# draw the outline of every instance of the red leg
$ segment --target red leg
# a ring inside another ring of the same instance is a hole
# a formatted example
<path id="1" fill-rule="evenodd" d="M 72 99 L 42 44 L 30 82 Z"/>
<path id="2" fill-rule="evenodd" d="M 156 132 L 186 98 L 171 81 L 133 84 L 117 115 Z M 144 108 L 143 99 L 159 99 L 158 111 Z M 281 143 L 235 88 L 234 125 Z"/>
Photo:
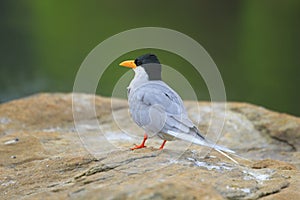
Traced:
<path id="1" fill-rule="evenodd" d="M 162 144 L 159 149 L 162 150 L 163 149 L 165 144 L 167 141 L 168 140 L 164 140 Z"/>
<path id="2" fill-rule="evenodd" d="M 140 149 L 141 148 L 145 148 L 145 146 L 146 148 L 145 143 L 148 138 L 147 134 L 145 132 L 144 137 L 144 138 L 141 144 L 140 145 L 136 145 L 136 146 L 131 148 L 131 150 Z"/>

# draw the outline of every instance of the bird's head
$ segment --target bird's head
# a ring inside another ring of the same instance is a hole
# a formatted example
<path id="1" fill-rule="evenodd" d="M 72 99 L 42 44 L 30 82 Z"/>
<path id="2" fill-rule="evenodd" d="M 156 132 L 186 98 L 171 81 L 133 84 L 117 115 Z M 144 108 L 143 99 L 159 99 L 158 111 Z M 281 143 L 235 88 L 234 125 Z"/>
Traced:
<path id="1" fill-rule="evenodd" d="M 149 80 L 161 80 L 161 65 L 156 55 L 152 54 L 146 54 L 139 57 L 134 60 L 129 60 L 121 62 L 119 65 L 125 67 L 131 68 L 135 70 L 141 68 L 146 72 L 149 78 Z"/>

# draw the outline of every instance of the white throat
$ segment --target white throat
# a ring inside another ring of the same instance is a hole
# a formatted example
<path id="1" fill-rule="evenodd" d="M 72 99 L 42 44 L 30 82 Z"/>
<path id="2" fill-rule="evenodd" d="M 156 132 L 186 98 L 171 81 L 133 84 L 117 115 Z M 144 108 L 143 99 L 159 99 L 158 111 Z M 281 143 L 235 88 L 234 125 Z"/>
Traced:
<path id="1" fill-rule="evenodd" d="M 149 81 L 149 77 L 147 73 L 146 72 L 143 67 L 142 67 L 139 66 L 134 69 L 133 69 L 135 73 L 135 75 L 133 79 L 130 83 L 127 89 L 130 89 L 135 88 L 144 83 Z"/>

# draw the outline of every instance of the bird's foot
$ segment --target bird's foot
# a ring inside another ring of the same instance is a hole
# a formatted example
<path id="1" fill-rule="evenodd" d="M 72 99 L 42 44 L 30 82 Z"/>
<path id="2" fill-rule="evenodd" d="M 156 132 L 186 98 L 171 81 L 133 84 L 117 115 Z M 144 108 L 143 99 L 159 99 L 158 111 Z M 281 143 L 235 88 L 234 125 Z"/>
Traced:
<path id="1" fill-rule="evenodd" d="M 135 145 L 135 146 L 129 149 L 133 150 L 140 149 L 142 148 L 146 148 L 146 147 L 143 143 L 139 145 Z"/>
<path id="2" fill-rule="evenodd" d="M 141 144 L 139 145 L 135 145 L 135 147 L 132 147 L 131 150 L 139 149 L 147 147 L 145 145 L 145 143 L 148 138 L 147 134 L 145 132 L 144 137 L 144 138 Z"/>

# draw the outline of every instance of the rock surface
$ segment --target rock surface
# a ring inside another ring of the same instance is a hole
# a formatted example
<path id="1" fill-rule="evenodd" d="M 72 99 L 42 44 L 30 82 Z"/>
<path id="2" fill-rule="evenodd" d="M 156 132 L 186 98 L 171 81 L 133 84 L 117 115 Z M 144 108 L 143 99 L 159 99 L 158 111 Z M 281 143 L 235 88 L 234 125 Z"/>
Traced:
<path id="1" fill-rule="evenodd" d="M 216 106 L 215 119 L 211 121 L 212 109 L 210 103 L 185 102 L 190 117 L 199 127 L 202 132 L 206 133 L 208 129 L 214 130 L 220 125 L 217 119 L 225 119 L 221 137 L 217 137 L 217 142 L 236 151 L 238 155 L 248 159 L 236 158 L 241 165 L 236 165 L 225 157 L 213 151 L 207 154 L 209 150 L 204 148 L 178 141 L 167 142 L 164 151 L 157 150 L 162 140 L 155 137 L 150 138 L 145 149 L 130 151 L 129 148 L 142 139 L 143 133 L 129 118 L 126 101 L 83 94 L 75 94 L 72 108 L 72 94 L 40 94 L 0 105 L 0 199 L 154 199 L 294 199 L 298 199 L 300 195 L 300 118 L 270 111 L 261 107 L 242 103 L 227 103 L 227 114 L 222 113 L 222 104 Z M 214 139 L 215 135 L 206 135 Z"/>

